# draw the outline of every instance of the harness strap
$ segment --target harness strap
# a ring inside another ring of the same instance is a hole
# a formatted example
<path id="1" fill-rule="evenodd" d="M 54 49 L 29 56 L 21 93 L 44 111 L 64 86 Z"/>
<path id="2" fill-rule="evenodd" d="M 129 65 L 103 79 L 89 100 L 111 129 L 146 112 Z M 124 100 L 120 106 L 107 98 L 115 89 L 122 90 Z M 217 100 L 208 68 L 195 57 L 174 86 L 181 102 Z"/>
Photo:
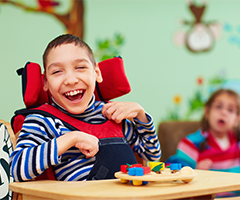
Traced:
<path id="1" fill-rule="evenodd" d="M 16 111 L 15 115 L 19 115 L 19 114 L 23 115 L 34 114 L 42 114 L 42 115 L 60 119 L 66 127 L 70 129 L 71 130 L 77 130 L 85 132 L 93 135 L 100 139 L 103 138 L 107 138 L 114 137 L 112 138 L 119 137 L 125 137 L 122 132 L 122 123 L 118 124 L 110 120 L 106 120 L 105 122 L 96 124 L 92 124 L 79 120 L 64 113 L 53 106 L 48 104 L 44 104 L 40 106 L 35 108 L 27 109 Z"/>
<path id="2" fill-rule="evenodd" d="M 74 130 L 78 130 L 96 136 L 99 140 L 99 150 L 96 156 L 96 161 L 87 179 L 90 180 L 111 179 L 115 178 L 114 173 L 120 170 L 120 166 L 127 163 L 130 164 L 136 164 L 137 162 L 133 152 L 124 135 L 122 129 L 122 123 L 118 124 L 111 120 L 98 124 L 93 124 L 87 123 L 72 117 L 62 112 L 56 108 L 48 104 L 44 104 L 39 107 L 17 111 L 14 115 L 40 114 L 51 117 L 60 119 L 66 127 L 73 131 Z"/>

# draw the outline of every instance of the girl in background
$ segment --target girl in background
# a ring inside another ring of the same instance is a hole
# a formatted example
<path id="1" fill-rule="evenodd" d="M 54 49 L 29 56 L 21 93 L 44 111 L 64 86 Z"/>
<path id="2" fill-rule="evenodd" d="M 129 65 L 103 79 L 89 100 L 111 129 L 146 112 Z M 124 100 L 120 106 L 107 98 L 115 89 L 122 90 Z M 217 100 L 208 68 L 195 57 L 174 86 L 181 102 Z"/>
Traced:
<path id="1" fill-rule="evenodd" d="M 215 170 L 229 172 L 240 172 L 240 151 L 238 137 L 239 112 L 240 108 L 240 96 L 235 92 L 228 89 L 221 89 L 215 92 L 214 92 L 205 105 L 204 115 L 201 122 L 201 128 L 194 133 L 191 134 L 182 139 L 178 145 L 177 153 L 167 159 L 166 163 L 170 163 L 177 162 L 182 164 L 182 166 L 189 166 L 196 169 Z"/>
<path id="2" fill-rule="evenodd" d="M 213 170 L 217 171 L 232 172 L 240 172 L 240 160 L 239 125 L 240 97 L 236 92 L 228 89 L 221 89 L 215 92 L 214 92 L 206 103 L 203 117 L 201 123 L 200 129 L 182 139 L 178 145 L 177 151 L 175 155 L 173 155 L 167 159 L 166 163 L 180 163 L 184 166 L 189 166 L 195 169 Z"/>

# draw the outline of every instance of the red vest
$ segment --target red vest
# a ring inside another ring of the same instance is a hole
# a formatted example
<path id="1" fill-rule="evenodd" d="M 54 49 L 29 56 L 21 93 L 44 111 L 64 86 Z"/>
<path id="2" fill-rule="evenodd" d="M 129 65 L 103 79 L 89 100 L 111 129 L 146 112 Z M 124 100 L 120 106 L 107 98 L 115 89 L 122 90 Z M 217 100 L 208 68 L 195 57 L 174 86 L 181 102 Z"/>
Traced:
<path id="1" fill-rule="evenodd" d="M 122 123 L 118 124 L 111 120 L 107 120 L 106 122 L 98 124 L 92 124 L 84 122 L 68 115 L 62 112 L 56 108 L 48 104 L 44 104 L 38 107 L 30 109 L 26 109 L 18 111 L 17 115 L 37 114 L 41 114 L 47 117 L 57 118 L 61 120 L 66 127 L 72 131 L 77 130 L 94 135 L 99 139 L 99 150 L 96 156 L 96 161 L 88 177 L 88 180 L 93 180 L 108 179 L 115 178 L 114 175 L 115 172 L 120 171 L 120 166 L 124 164 L 136 164 L 137 162 L 133 152 L 124 135 L 122 129 Z"/>

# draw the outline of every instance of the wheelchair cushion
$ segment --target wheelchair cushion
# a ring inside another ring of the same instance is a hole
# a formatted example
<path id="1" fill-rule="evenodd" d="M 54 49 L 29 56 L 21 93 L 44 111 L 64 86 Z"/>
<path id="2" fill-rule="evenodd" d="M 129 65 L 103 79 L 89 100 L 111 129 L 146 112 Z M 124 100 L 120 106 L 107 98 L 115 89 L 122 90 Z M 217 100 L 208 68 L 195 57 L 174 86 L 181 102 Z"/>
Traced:
<path id="1" fill-rule="evenodd" d="M 126 94 L 131 91 L 130 85 L 126 76 L 124 68 L 123 61 L 121 57 L 116 57 L 99 62 L 99 67 L 101 71 L 103 79 L 103 83 L 97 83 L 94 93 L 97 101 L 101 100 L 102 101 L 108 101 Z M 23 99 L 24 103 L 27 108 L 35 107 L 41 105 L 45 103 L 51 103 L 51 95 L 43 90 L 43 75 L 41 72 L 41 68 L 39 64 L 31 62 L 27 62 L 25 67 L 17 70 L 18 74 L 22 76 L 22 91 Z"/>
<path id="2" fill-rule="evenodd" d="M 101 62 L 99 62 L 99 67 L 101 71 L 103 79 L 104 80 L 100 83 L 96 83 L 96 88 L 94 93 L 96 98 L 96 100 L 107 101 L 124 95 L 130 92 L 131 90 L 130 85 L 127 78 L 125 73 L 123 61 L 121 57 L 116 57 L 114 58 L 108 59 Z"/>

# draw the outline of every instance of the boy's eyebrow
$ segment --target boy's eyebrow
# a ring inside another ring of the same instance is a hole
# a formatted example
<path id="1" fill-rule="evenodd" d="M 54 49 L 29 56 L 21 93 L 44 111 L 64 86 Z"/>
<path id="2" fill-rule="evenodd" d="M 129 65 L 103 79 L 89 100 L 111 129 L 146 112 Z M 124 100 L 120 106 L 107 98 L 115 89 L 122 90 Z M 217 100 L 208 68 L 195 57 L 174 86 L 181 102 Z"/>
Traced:
<path id="1" fill-rule="evenodd" d="M 59 62 L 53 62 L 55 63 L 51 63 L 48 67 L 47 65 L 47 69 L 49 69 L 53 66 L 58 66 L 62 64 Z"/>
<path id="2" fill-rule="evenodd" d="M 76 63 L 83 62 L 92 63 L 90 61 L 84 58 L 80 58 L 82 59 L 77 59 L 72 62 Z"/>
<path id="3" fill-rule="evenodd" d="M 74 63 L 78 63 L 85 62 L 89 63 L 91 62 L 84 58 L 80 58 L 82 59 L 77 59 L 72 62 Z M 53 63 L 52 63 L 48 66 L 47 67 L 48 69 L 52 67 L 53 66 L 59 66 L 63 64 L 60 62 L 55 62 Z"/>

